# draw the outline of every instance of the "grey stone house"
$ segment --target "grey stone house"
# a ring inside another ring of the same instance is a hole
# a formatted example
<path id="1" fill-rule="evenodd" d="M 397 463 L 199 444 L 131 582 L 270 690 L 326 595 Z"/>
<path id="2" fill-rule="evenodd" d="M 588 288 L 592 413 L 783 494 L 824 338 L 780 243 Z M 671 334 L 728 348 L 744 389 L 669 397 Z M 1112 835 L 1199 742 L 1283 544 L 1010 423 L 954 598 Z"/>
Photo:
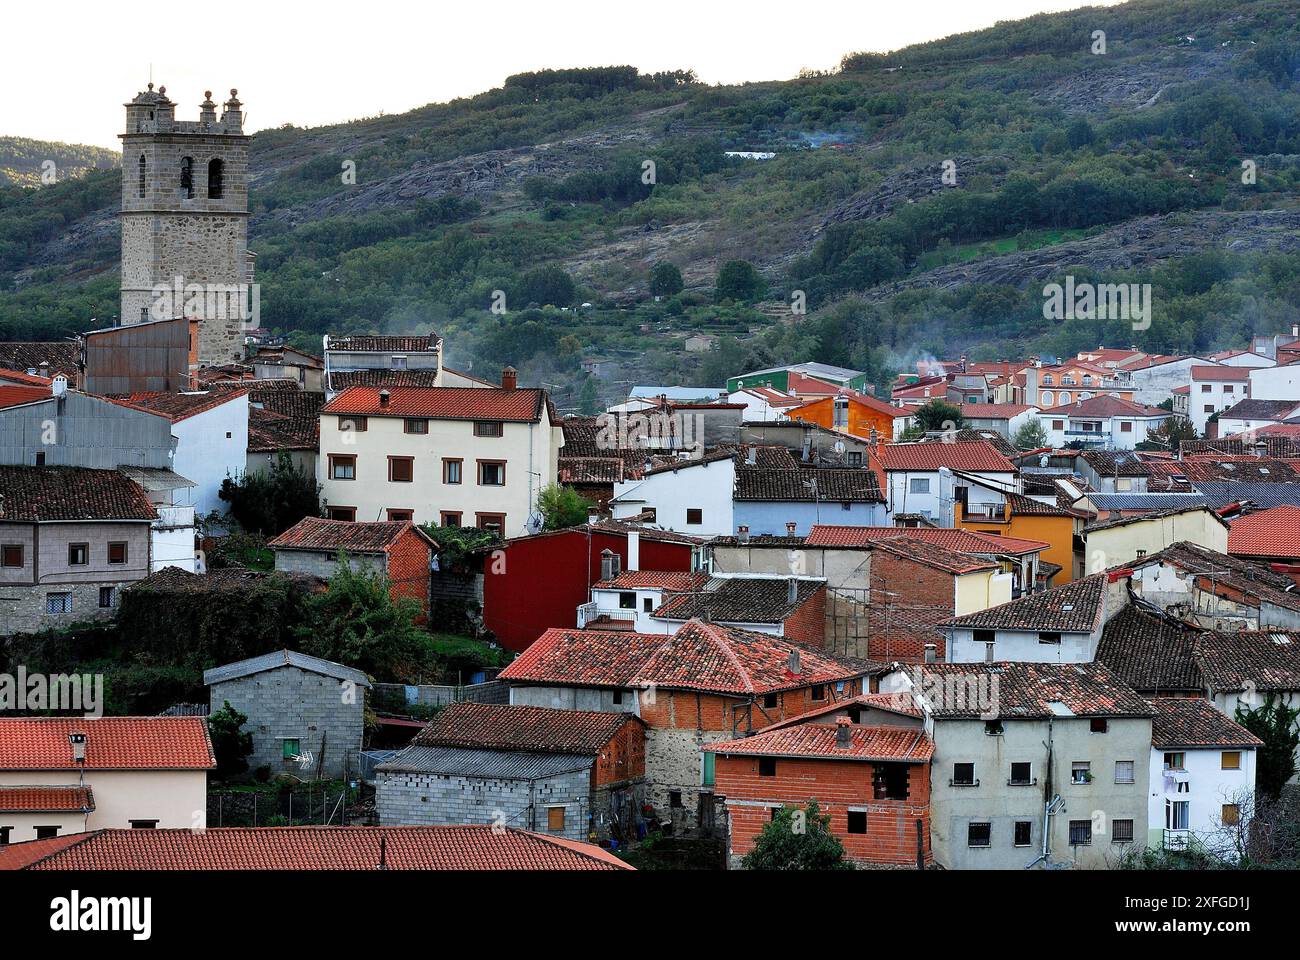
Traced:
<path id="1" fill-rule="evenodd" d="M 245 728 L 253 734 L 254 751 L 248 759 L 250 769 L 267 766 L 273 775 L 286 774 L 308 779 L 341 777 L 358 769 L 356 754 L 362 747 L 365 690 L 372 685 L 364 672 L 336 663 L 289 650 L 281 650 L 204 671 L 204 684 L 210 688 L 210 713 L 218 712 L 226 701 L 249 718 Z"/>
<path id="2" fill-rule="evenodd" d="M 141 486 L 117 471 L 72 467 L 0 466 L 0 635 L 34 631 L 110 617 L 117 605 L 119 590 L 149 575 L 151 556 L 151 525 L 159 515 Z"/>
<path id="3" fill-rule="evenodd" d="M 633 838 L 644 795 L 645 723 L 629 713 L 584 711 L 462 702 L 445 708 L 402 752 L 377 768 L 376 804 L 381 825 L 497 824 L 582 841 Z"/>

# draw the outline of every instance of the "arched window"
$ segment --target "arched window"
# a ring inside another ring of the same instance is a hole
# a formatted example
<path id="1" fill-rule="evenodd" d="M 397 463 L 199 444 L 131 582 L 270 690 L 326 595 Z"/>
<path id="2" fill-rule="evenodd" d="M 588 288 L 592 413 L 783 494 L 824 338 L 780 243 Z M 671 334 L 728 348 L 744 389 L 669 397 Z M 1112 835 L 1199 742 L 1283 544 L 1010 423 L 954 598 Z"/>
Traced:
<path id="1" fill-rule="evenodd" d="M 1071 394 L 1067 391 L 1062 391 L 1059 395 L 1059 403 L 1063 405 L 1071 402 Z"/>
<path id="2" fill-rule="evenodd" d="M 193 158 L 189 157 L 183 157 L 181 162 L 180 177 L 180 189 L 182 197 L 186 199 L 192 199 L 194 196 L 193 179 Z"/>
<path id="3" fill-rule="evenodd" d="M 211 159 L 208 165 L 208 182 L 207 195 L 209 199 L 220 199 L 223 195 L 223 181 L 224 165 L 222 159 Z"/>
<path id="4" fill-rule="evenodd" d="M 1052 385 L 1054 382 L 1053 376 L 1050 374 L 1045 374 L 1043 378 L 1043 385 Z"/>
<path id="5" fill-rule="evenodd" d="M 141 154 L 138 160 L 138 196 L 143 199 L 146 195 L 146 183 L 147 163 L 145 155 Z"/>
<path id="6" fill-rule="evenodd" d="M 1044 406 L 1049 407 L 1053 405 L 1054 396 L 1051 391 L 1044 391 L 1041 395 L 1042 402 Z"/>

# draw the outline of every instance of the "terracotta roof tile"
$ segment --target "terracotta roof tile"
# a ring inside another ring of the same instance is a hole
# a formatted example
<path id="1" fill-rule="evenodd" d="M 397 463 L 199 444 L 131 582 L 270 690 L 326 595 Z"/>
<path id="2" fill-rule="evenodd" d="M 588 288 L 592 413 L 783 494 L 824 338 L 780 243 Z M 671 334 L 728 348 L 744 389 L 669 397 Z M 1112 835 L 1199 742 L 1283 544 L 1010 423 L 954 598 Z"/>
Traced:
<path id="1" fill-rule="evenodd" d="M 1277 630 L 1257 631 L 1208 631 L 1196 639 L 1196 658 L 1207 688 L 1220 693 L 1250 688 L 1261 692 L 1278 691 L 1300 691 L 1300 633 Z"/>
<path id="2" fill-rule="evenodd" d="M 1152 698 L 1150 702 L 1155 711 L 1152 721 L 1152 745 L 1159 749 L 1182 747 L 1262 747 L 1264 742 L 1214 707 L 1209 701 L 1202 698 Z"/>
<path id="3" fill-rule="evenodd" d="M 469 703 L 457 703 L 447 707 L 412 740 L 413 745 L 584 755 L 591 756 L 599 754 L 627 723 L 642 723 L 630 713 L 554 709 L 530 706 Z"/>
<path id="4" fill-rule="evenodd" d="M 1285 505 L 1243 516 L 1231 523 L 1228 539 L 1228 553 L 1236 555 L 1293 558 L 1300 558 L 1300 507 Z"/>
<path id="5" fill-rule="evenodd" d="M 98 520 L 146 521 L 157 519 L 157 513 L 141 486 L 118 471 L 72 467 L 0 466 L 0 520 L 27 522 Z"/>
<path id="6" fill-rule="evenodd" d="M 1096 660 L 1103 663 L 1134 689 L 1145 692 L 1199 691 L 1204 686 L 1195 653 L 1195 642 L 1197 631 L 1189 626 L 1173 623 L 1170 619 L 1129 605 L 1106 622 L 1096 654 Z"/>
<path id="7" fill-rule="evenodd" d="M 969 554 L 952 551 L 938 545 L 913 538 L 901 537 L 883 539 L 876 542 L 875 548 L 956 575 L 960 575 L 990 569 L 995 570 L 999 569 L 998 565 L 990 560 L 975 558 Z"/>
<path id="8" fill-rule="evenodd" d="M 0 786 L 0 813 L 20 813 L 87 812 L 96 808 L 90 787 L 75 785 L 17 785 L 13 786 Z"/>
<path id="9" fill-rule="evenodd" d="M 1102 611 L 1107 575 L 1101 572 L 1040 593 L 1031 594 L 990 608 L 946 621 L 943 625 L 949 627 L 1087 633 L 1095 629 Z"/>
<path id="10" fill-rule="evenodd" d="M 48 372 L 51 377 L 62 372 L 74 386 L 79 376 L 81 353 L 81 345 L 74 341 L 35 342 L 3 341 L 0 345 L 0 367 L 24 372 L 30 369 L 40 371 L 42 363 L 48 363 Z"/>
<path id="11" fill-rule="evenodd" d="M 849 724 L 849 744 L 841 746 L 838 741 L 837 724 L 806 722 L 800 724 L 762 732 L 750 737 L 705 745 L 704 751 L 725 755 L 807 757 L 864 761 L 894 761 L 924 763 L 933 758 L 934 744 L 923 730 L 893 726 L 868 727 L 855 724 Z"/>
<path id="12" fill-rule="evenodd" d="M 240 389 L 193 392 L 161 393 L 136 393 L 123 397 L 109 397 L 112 401 L 120 405 L 155 413 L 166 417 L 174 423 L 193 417 L 244 395 L 246 391 Z"/>
<path id="13" fill-rule="evenodd" d="M 0 718 L 0 770 L 24 770 L 207 769 L 215 766 L 206 720 L 200 717 L 102 717 L 93 719 L 69 717 Z M 74 762 L 68 735 L 74 733 L 87 735 L 85 765 Z"/>
<path id="14" fill-rule="evenodd" d="M 992 719 L 991 712 L 1001 719 L 1038 719 L 1077 716 L 1150 717 L 1153 712 L 1151 705 L 1104 665 L 1096 662 L 1080 663 L 995 662 L 991 663 L 941 663 L 918 665 L 911 669 L 923 672 L 925 688 L 921 691 L 935 717 L 947 719 Z M 977 703 L 980 697 L 947 698 L 940 693 L 931 692 L 945 689 L 945 680 L 958 677 L 977 682 L 991 692 L 996 691 L 990 702 Z"/>
<path id="15" fill-rule="evenodd" d="M 53 395 L 49 386 L 13 385 L 0 385 L 0 409 L 7 409 L 50 399 Z"/>
<path id="16" fill-rule="evenodd" d="M 437 370 L 431 369 L 397 370 L 377 369 L 365 370 L 331 371 L 329 377 L 329 387 L 335 391 L 343 391 L 350 387 L 359 385 L 377 387 L 420 387 L 425 388 L 437 386 Z"/>
<path id="17" fill-rule="evenodd" d="M 975 472 L 1000 472 L 1013 473 L 1016 467 L 989 442 L 983 440 L 976 442 L 963 442 L 897 443 L 880 445 L 877 457 L 884 471 L 935 471 L 942 467 Z"/>
<path id="18" fill-rule="evenodd" d="M 353 522 L 307 517 L 267 543 L 273 549 L 296 550 L 339 550 L 365 552 L 386 552 L 410 529 L 422 536 L 426 536 L 409 521 Z"/>
<path id="19" fill-rule="evenodd" d="M 426 335 L 349 335 L 329 338 L 328 347 L 331 351 L 403 353 L 426 352 L 436 349 L 442 338 L 433 331 Z"/>
<path id="20" fill-rule="evenodd" d="M 736 468 L 734 499 L 738 501 L 789 502 L 859 502 L 878 503 L 884 501 L 876 474 L 869 469 L 811 468 L 796 467 L 789 469 L 742 465 Z"/>
<path id="21" fill-rule="evenodd" d="M 1022 555 L 1046 550 L 1050 545 L 1043 541 L 980 533 L 960 528 L 838 526 L 817 524 L 812 527 L 804 545 L 810 547 L 863 547 L 886 540 L 903 538 L 925 542 L 955 553 L 978 555 Z"/>
<path id="22" fill-rule="evenodd" d="M 653 613 L 654 617 L 677 620 L 689 620 L 696 617 L 705 617 L 714 622 L 781 624 L 826 586 L 825 581 L 768 577 L 729 577 L 708 579 L 697 589 L 671 594 Z M 793 603 L 789 598 L 789 586 L 792 581 L 795 585 L 796 594 Z"/>
<path id="23" fill-rule="evenodd" d="M 619 589 L 623 590 L 644 589 L 660 589 L 672 591 L 695 589 L 704 585 L 710 578 L 708 574 L 699 572 L 637 570 L 635 571 L 624 571 L 611 580 L 601 580 L 594 584 L 592 589 Z"/>
<path id="24" fill-rule="evenodd" d="M 513 389 L 462 387 L 400 387 L 386 388 L 389 395 L 388 406 L 381 406 L 380 388 L 371 386 L 353 386 L 341 393 L 322 408 L 322 414 L 343 414 L 465 420 L 494 420 L 514 422 L 538 422 L 547 401 L 544 390 L 528 388 Z"/>
<path id="25" fill-rule="evenodd" d="M 0 869 L 73 870 L 334 870 L 373 871 L 383 866 L 395 870 L 523 870 L 548 871 L 633 869 L 622 861 L 595 845 L 490 825 L 357 827 L 285 827 L 131 830 L 102 830 L 0 847 Z"/>

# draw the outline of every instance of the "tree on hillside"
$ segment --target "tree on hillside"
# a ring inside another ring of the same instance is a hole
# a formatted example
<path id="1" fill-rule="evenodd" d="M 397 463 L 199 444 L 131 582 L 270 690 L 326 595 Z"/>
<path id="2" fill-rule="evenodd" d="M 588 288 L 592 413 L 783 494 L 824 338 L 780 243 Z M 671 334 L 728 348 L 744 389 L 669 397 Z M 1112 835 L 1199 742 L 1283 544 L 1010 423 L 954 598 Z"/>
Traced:
<path id="1" fill-rule="evenodd" d="M 1240 702 L 1236 709 L 1235 720 L 1265 743 L 1256 751 L 1256 789 L 1266 798 L 1275 799 L 1280 795 L 1283 787 L 1296 772 L 1295 752 L 1300 740 L 1300 729 L 1297 725 L 1300 709 L 1290 707 L 1280 698 L 1270 693 L 1262 706 L 1253 710 Z"/>
<path id="2" fill-rule="evenodd" d="M 844 848 L 842 843 L 830 830 L 830 814 L 822 814 L 816 801 L 812 799 L 804 810 L 796 806 L 782 806 L 770 822 L 764 824 L 752 850 L 743 859 L 743 867 L 754 870 L 838 870 L 853 869 L 852 865 L 844 860 Z"/>
<path id="3" fill-rule="evenodd" d="M 1033 450 L 1048 446 L 1048 437 L 1041 423 L 1036 416 L 1022 424 L 1012 439 L 1013 446 L 1021 450 Z"/>
<path id="4" fill-rule="evenodd" d="M 268 472 L 244 473 L 237 478 L 225 477 L 217 495 L 229 504 L 229 513 L 244 531 L 275 537 L 305 517 L 320 517 L 322 513 L 319 498 L 320 486 L 314 476 L 300 466 L 295 466 L 287 452 L 279 451 Z"/>
<path id="5" fill-rule="evenodd" d="M 680 270 L 672 263 L 665 261 L 661 261 L 652 268 L 649 277 L 649 291 L 653 297 L 671 297 L 683 290 L 684 284 Z"/>
<path id="6" fill-rule="evenodd" d="M 248 719 L 246 715 L 231 706 L 227 699 L 222 709 L 212 714 L 208 720 L 209 729 L 216 763 L 215 777 L 224 780 L 248 771 L 247 758 L 253 751 L 253 734 L 242 729 Z"/>
<path id="7" fill-rule="evenodd" d="M 1155 428 L 1148 432 L 1147 439 L 1136 445 L 1137 450 L 1154 450 L 1178 452 L 1182 441 L 1199 439 L 1199 435 L 1189 419 L 1175 416 L 1164 420 Z"/>
<path id="8" fill-rule="evenodd" d="M 530 270 L 521 277 L 517 285 L 513 299 L 515 308 L 522 308 L 529 304 L 560 306 L 570 306 L 576 297 L 576 287 L 571 277 L 561 268 L 555 265 L 547 265 Z"/>
<path id="9" fill-rule="evenodd" d="M 745 260 L 732 260 L 724 263 L 719 271 L 716 282 L 715 297 L 716 302 L 736 301 L 749 304 L 761 299 L 766 291 L 766 283 L 753 265 Z"/>
<path id="10" fill-rule="evenodd" d="M 585 523 L 588 519 L 592 504 L 571 487 L 553 483 L 541 489 L 538 498 L 538 508 L 544 519 L 544 530 L 553 530 Z"/>
<path id="11" fill-rule="evenodd" d="M 589 376 L 583 382 L 578 394 L 577 400 L 579 413 L 584 416 L 594 416 L 600 413 L 600 407 L 599 396 L 594 378 Z"/>

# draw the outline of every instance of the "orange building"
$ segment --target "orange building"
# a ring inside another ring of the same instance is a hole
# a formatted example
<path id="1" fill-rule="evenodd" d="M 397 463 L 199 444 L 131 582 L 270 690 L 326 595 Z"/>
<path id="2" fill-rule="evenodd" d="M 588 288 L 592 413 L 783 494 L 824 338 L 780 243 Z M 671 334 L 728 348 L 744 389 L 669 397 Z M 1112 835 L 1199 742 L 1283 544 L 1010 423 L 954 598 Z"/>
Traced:
<path id="1" fill-rule="evenodd" d="M 894 418 L 903 415 L 903 411 L 866 394 L 841 392 L 836 394 L 819 398 L 788 411 L 787 418 L 811 423 L 870 441 L 881 440 L 888 442 L 894 438 Z"/>
<path id="2" fill-rule="evenodd" d="M 1045 503 L 1017 493 L 1003 491 L 997 487 L 990 486 L 986 488 L 1003 493 L 1002 509 L 967 515 L 960 497 L 954 507 L 955 526 L 974 532 L 1042 541 L 1050 545 L 1040 553 L 1040 569 L 1049 564 L 1060 568 L 1052 584 L 1058 586 L 1077 578 L 1081 573 L 1081 556 L 1076 564 L 1075 537 L 1082 532 L 1084 518 L 1075 512 L 1059 506 Z M 961 473 L 957 482 L 982 486 L 975 477 Z"/>

